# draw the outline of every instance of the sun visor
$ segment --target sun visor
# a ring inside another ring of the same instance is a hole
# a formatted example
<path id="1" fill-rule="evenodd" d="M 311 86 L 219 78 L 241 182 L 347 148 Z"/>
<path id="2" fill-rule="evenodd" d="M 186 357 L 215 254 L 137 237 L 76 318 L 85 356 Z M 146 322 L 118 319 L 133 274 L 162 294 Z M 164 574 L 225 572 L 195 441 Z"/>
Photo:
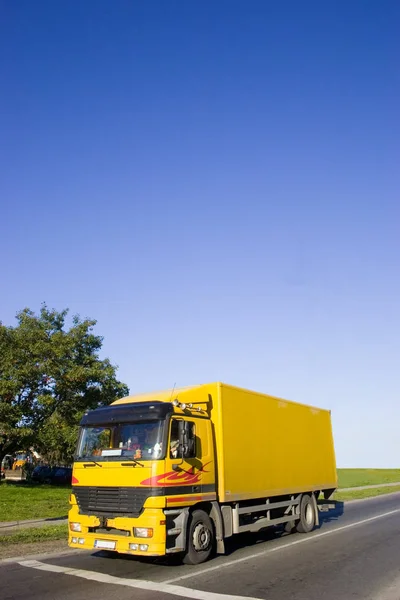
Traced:
<path id="1" fill-rule="evenodd" d="M 136 403 L 131 403 L 101 407 L 85 413 L 80 423 L 81 426 L 98 425 L 121 423 L 130 423 L 134 422 L 158 420 L 163 419 L 174 411 L 171 403 L 155 401 L 156 402 Z"/>

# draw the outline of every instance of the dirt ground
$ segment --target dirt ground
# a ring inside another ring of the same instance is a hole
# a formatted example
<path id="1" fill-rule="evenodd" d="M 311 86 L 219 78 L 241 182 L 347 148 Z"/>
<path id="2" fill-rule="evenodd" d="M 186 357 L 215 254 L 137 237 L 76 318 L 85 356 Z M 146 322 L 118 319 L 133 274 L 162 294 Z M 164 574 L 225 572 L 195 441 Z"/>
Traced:
<path id="1" fill-rule="evenodd" d="M 68 546 L 65 540 L 49 541 L 21 544 L 12 544 L 1 546 L 0 544 L 0 560 L 9 558 L 25 556 L 31 555 L 36 556 L 48 553 L 68 552 Z"/>

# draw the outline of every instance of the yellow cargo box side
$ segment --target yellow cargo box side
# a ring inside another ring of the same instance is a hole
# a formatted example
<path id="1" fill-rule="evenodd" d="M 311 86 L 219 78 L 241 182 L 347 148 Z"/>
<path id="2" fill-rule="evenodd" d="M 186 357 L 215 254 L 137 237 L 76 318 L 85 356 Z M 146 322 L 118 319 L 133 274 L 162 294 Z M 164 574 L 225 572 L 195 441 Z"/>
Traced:
<path id="1" fill-rule="evenodd" d="M 315 491 L 331 490 L 337 488 L 337 478 L 330 412 L 325 410 L 218 383 L 218 400 L 212 411 L 218 450 L 218 489 L 220 502 L 225 502 Z"/>

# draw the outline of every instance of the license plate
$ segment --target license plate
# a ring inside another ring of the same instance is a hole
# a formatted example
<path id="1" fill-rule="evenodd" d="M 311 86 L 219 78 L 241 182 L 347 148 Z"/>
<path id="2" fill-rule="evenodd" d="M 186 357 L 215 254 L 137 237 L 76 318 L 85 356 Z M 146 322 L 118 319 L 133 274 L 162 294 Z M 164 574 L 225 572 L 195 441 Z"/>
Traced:
<path id="1" fill-rule="evenodd" d="M 114 541 L 99 540 L 95 540 L 94 546 L 97 548 L 109 549 L 111 550 L 115 549 L 116 545 L 116 542 Z"/>

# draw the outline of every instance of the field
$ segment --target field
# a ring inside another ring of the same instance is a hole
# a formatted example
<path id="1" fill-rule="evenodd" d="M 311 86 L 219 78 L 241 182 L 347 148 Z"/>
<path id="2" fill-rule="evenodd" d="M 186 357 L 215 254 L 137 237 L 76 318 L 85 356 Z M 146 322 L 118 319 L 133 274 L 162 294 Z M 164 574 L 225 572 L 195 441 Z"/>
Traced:
<path id="1" fill-rule="evenodd" d="M 6 482 L 0 484 L 0 521 L 13 521 L 45 518 L 66 517 L 69 509 L 68 500 L 70 492 L 69 487 Z"/>
<path id="2" fill-rule="evenodd" d="M 400 469 L 338 469 L 338 473 L 339 489 L 343 488 L 358 487 L 381 484 L 394 483 L 400 482 Z"/>
<path id="3" fill-rule="evenodd" d="M 340 492 L 335 493 L 334 498 L 336 500 L 346 502 L 344 501 L 349 501 L 359 499 L 369 498 L 396 492 L 400 492 L 400 486 L 394 486 L 390 487 L 380 486 L 381 487 L 367 489 L 350 491 L 346 492 Z"/>

